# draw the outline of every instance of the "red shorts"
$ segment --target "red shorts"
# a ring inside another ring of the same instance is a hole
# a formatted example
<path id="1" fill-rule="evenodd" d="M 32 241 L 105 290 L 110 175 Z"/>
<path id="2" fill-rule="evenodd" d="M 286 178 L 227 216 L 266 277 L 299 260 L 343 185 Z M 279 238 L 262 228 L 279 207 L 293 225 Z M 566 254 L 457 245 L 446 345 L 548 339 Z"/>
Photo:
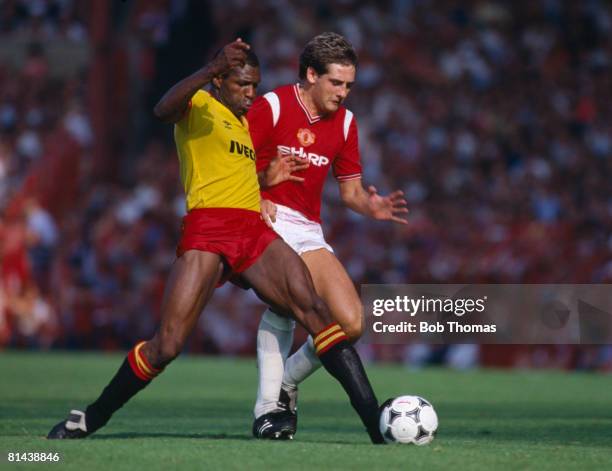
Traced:
<path id="1" fill-rule="evenodd" d="M 193 209 L 183 218 L 181 238 L 176 252 L 178 258 L 188 250 L 192 249 L 214 253 L 220 255 L 229 266 L 233 273 L 241 273 L 250 267 L 260 256 L 271 242 L 279 237 L 276 233 L 265 224 L 258 212 L 250 210 L 234 208 L 206 208 L 202 209 Z"/>

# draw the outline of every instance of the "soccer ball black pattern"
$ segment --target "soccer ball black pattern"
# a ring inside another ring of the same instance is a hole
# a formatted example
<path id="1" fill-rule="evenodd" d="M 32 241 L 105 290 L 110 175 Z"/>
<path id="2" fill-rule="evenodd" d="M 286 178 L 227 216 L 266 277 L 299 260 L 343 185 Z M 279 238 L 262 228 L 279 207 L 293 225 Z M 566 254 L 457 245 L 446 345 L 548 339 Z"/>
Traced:
<path id="1" fill-rule="evenodd" d="M 426 445 L 432 441 L 438 428 L 438 417 L 431 403 L 419 396 L 401 396 L 389 399 L 381 406 L 380 425 L 380 429 L 387 443 L 400 443 L 422 445 Z"/>

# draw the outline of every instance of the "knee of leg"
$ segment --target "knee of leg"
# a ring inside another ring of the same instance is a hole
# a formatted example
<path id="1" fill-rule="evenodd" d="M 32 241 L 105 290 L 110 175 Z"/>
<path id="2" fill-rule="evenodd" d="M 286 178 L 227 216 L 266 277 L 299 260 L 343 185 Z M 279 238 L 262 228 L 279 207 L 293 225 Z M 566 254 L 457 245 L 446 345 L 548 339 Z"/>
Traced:
<path id="1" fill-rule="evenodd" d="M 364 328 L 363 323 L 360 319 L 356 321 L 352 321 L 347 325 L 343 326 L 344 331 L 348 337 L 350 342 L 354 343 L 358 341 L 362 335 Z"/>
<path id="2" fill-rule="evenodd" d="M 347 335 L 351 343 L 357 342 L 362 335 L 364 330 L 364 325 L 363 312 L 361 304 L 351 309 L 351 313 L 350 320 L 342 325 L 344 331 Z"/>

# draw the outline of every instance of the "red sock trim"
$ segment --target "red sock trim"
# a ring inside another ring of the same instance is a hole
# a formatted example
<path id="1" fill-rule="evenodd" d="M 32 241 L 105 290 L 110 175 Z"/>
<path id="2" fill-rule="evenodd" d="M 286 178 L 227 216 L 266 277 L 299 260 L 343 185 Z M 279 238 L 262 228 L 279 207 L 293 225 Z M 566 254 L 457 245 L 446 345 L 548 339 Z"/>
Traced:
<path id="1" fill-rule="evenodd" d="M 154 378 L 156 376 L 162 371 L 160 370 L 152 367 L 146 358 L 142 353 L 141 351 L 142 347 L 140 347 L 137 352 L 138 358 L 143 362 L 145 366 L 151 373 Z M 142 342 L 143 345 L 146 342 Z"/>
<path id="2" fill-rule="evenodd" d="M 149 381 L 156 377 L 162 370 L 153 368 L 142 353 L 142 348 L 146 342 L 143 341 L 137 344 L 128 354 L 128 360 L 132 369 L 136 376 L 143 380 Z"/>
<path id="3" fill-rule="evenodd" d="M 337 323 L 333 323 L 321 331 L 315 338 L 314 343 L 316 354 L 319 356 L 326 352 L 335 345 L 343 341 L 348 340 L 348 337 Z"/>
<path id="4" fill-rule="evenodd" d="M 315 346 L 319 344 L 327 337 L 331 334 L 342 330 L 338 323 L 335 322 L 327 326 L 314 336 L 313 341 Z"/>
<path id="5" fill-rule="evenodd" d="M 132 349 L 128 354 L 127 358 L 131 368 L 134 374 L 140 379 L 144 381 L 151 381 L 149 380 L 151 379 L 144 375 L 138 367 L 137 364 L 135 357 L 134 349 Z"/>

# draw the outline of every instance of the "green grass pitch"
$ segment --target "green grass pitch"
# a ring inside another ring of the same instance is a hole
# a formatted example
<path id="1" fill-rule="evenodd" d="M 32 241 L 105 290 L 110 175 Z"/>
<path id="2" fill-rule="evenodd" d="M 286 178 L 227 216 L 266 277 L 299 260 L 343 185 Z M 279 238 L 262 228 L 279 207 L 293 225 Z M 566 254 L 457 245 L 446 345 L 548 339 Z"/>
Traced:
<path id="1" fill-rule="evenodd" d="M 4 352 L 0 354 L 0 469 L 39 469 L 43 467 L 86 470 L 157 469 L 193 470 L 312 469 L 388 470 L 401 469 L 512 469 L 557 470 L 566 469 L 612 469 L 612 376 L 573 373 L 423 370 L 414 372 L 398 366 L 369 365 L 367 369 L 380 400 L 404 393 L 421 395 L 432 401 L 440 418 L 439 434 L 430 446 L 372 446 L 341 389 L 324 371 L 318 371 L 300 389 L 299 431 L 293 442 L 257 441 L 251 438 L 251 412 L 256 386 L 256 361 L 187 356 L 179 358 L 163 375 L 116 414 L 106 427 L 87 440 L 64 442 L 44 440 L 47 431 L 72 408 L 80 408 L 97 396 L 123 359 L 118 355 L 83 353 L 64 354 Z M 61 464 L 17 464 L 7 462 L 7 452 L 36 452 L 55 451 L 61 453 Z"/>

